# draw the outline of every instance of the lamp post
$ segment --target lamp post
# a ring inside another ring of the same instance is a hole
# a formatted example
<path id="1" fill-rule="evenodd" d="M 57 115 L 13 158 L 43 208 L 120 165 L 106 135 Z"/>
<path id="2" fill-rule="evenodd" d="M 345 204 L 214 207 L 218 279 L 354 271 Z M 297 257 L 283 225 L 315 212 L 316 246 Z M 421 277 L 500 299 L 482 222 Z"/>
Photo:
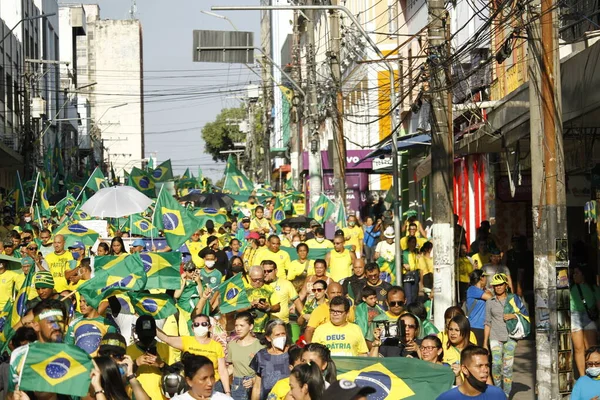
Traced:
<path id="1" fill-rule="evenodd" d="M 394 215 L 394 226 L 396 238 L 395 243 L 395 254 L 396 274 L 398 286 L 402 284 L 402 261 L 400 243 L 400 220 L 402 219 L 399 197 L 400 199 L 398 149 L 397 145 L 398 139 L 397 119 L 394 110 L 396 103 L 395 81 L 394 68 L 386 58 L 377 45 L 364 29 L 359 20 L 352 14 L 348 8 L 338 5 L 321 5 L 301 6 L 283 5 L 281 6 L 213 6 L 210 10 L 219 11 L 226 11 L 279 10 L 292 10 L 341 11 L 348 17 L 380 58 L 381 58 L 389 73 L 390 85 L 390 109 L 391 125 L 393 168 L 393 184 L 392 189 L 394 193 L 393 211 Z"/>
<path id="2" fill-rule="evenodd" d="M 0 42 L 0 44 L 4 42 L 21 23 L 26 21 L 30 21 L 34 20 L 48 17 L 57 15 L 55 14 L 57 13 L 50 13 L 46 14 L 41 14 L 36 16 L 28 17 L 23 18 L 16 23 L 5 35 Z"/>

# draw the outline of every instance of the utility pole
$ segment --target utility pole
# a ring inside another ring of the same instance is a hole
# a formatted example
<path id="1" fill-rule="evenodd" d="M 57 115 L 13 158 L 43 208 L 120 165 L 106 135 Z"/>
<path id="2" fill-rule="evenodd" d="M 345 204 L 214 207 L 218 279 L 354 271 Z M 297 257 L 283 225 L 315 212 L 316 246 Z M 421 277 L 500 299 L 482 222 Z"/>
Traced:
<path id="1" fill-rule="evenodd" d="M 271 79 L 272 73 L 266 68 L 272 68 L 270 64 L 263 59 L 262 65 L 263 85 L 263 131 L 262 140 L 257 140 L 257 146 L 263 150 L 262 166 L 257 162 L 257 170 L 262 168 L 262 175 L 260 180 L 264 183 L 270 182 L 270 176 L 271 172 L 270 163 L 270 145 L 271 121 L 273 82 Z M 261 49 L 263 53 L 271 58 L 272 52 L 272 42 L 271 15 L 272 11 L 266 10 L 261 13 Z M 270 4 L 269 0 L 261 0 L 261 4 Z"/>
<path id="2" fill-rule="evenodd" d="M 293 123 L 292 146 L 291 158 L 292 172 L 292 177 L 293 185 L 296 190 L 301 190 L 300 179 L 300 173 L 303 169 L 302 145 L 301 112 L 297 101 L 293 101 Z M 292 64 L 291 77 L 298 85 L 301 80 L 300 55 L 300 39 L 299 10 L 293 11 L 293 25 Z M 294 99 L 298 99 L 300 93 L 294 88 Z"/>
<path id="3" fill-rule="evenodd" d="M 566 200 L 564 178 L 562 131 L 559 54 L 555 45 L 558 41 L 557 13 L 551 0 L 538 0 L 529 5 L 530 10 L 528 32 L 529 66 L 531 154 L 532 176 L 532 205 L 534 245 L 534 287 L 536 319 L 536 375 L 537 397 L 545 399 L 559 399 L 558 356 L 557 272 L 568 268 L 568 260 L 557 260 L 557 242 L 567 240 L 566 221 Z"/>
<path id="4" fill-rule="evenodd" d="M 310 144 L 308 150 L 310 186 L 310 205 L 315 204 L 322 191 L 322 162 L 321 158 L 317 102 L 317 84 L 316 73 L 314 20 L 316 11 L 309 9 L 305 11 L 307 16 L 306 29 L 306 59 L 308 75 L 307 77 L 308 85 L 307 98 L 306 102 L 308 107 L 308 136 Z M 313 5 L 314 0 L 307 0 L 307 5 Z"/>
<path id="5" fill-rule="evenodd" d="M 23 123 L 24 135 L 23 151 L 24 165 L 24 179 L 29 180 L 34 174 L 34 151 L 31 118 L 31 86 L 32 76 L 29 62 L 25 62 L 24 85 L 24 103 L 23 112 L 24 119 Z"/>
<path id="6" fill-rule="evenodd" d="M 334 130 L 333 141 L 333 157 L 335 197 L 340 201 L 340 207 L 346 207 L 346 148 L 344 136 L 343 125 L 344 104 L 343 101 L 341 65 L 341 46 L 340 15 L 338 10 L 330 10 L 330 17 L 331 43 L 331 51 L 329 56 L 331 68 L 336 88 L 336 100 L 332 108 L 332 113 Z M 331 5 L 338 5 L 338 0 L 333 0 Z"/>
<path id="7" fill-rule="evenodd" d="M 432 163 L 432 191 L 433 241 L 436 247 L 434 254 L 434 294 L 435 298 L 434 315 L 434 323 L 439 329 L 444 326 L 444 313 L 447 308 L 456 304 L 454 248 L 454 229 L 452 197 L 453 189 L 453 157 L 454 143 L 451 110 L 451 98 L 447 89 L 450 83 L 448 67 L 445 63 L 449 56 L 448 33 L 450 20 L 447 12 L 444 7 L 444 0 L 428 0 L 429 16 L 428 40 L 429 54 L 428 64 L 430 76 L 430 85 L 432 113 L 431 131 L 432 135 L 431 155 Z"/>

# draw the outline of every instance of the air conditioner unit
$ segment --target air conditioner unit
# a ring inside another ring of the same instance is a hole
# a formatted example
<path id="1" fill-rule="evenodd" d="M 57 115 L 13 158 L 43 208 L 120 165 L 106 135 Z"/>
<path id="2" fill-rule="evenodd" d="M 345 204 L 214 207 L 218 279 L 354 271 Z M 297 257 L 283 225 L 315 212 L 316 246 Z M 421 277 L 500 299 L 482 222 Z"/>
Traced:
<path id="1" fill-rule="evenodd" d="M 31 117 L 34 119 L 39 119 L 43 116 L 46 116 L 46 100 L 40 97 L 36 97 L 31 100 Z"/>

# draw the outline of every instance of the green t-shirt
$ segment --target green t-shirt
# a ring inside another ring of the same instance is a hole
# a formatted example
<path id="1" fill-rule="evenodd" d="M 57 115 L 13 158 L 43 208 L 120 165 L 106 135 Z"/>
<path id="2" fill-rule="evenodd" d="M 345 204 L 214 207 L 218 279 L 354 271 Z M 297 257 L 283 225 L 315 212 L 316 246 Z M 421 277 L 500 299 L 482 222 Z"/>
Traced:
<path id="1" fill-rule="evenodd" d="M 194 310 L 196 306 L 199 301 L 199 295 L 198 286 L 195 281 L 186 280 L 186 284 L 177 302 L 178 306 L 185 311 L 190 313 Z"/>
<path id="2" fill-rule="evenodd" d="M 207 287 L 214 289 L 218 288 L 218 287 L 222 281 L 223 275 L 219 270 L 215 269 L 210 270 L 206 268 L 202 268 L 200 273 L 203 284 Z"/>
<path id="3" fill-rule="evenodd" d="M 265 284 L 260 288 L 255 288 L 253 287 L 247 288 L 247 293 L 249 302 L 251 303 L 255 300 L 266 299 L 267 303 L 272 304 L 272 297 L 274 293 L 274 289 L 269 285 Z M 266 313 L 258 309 L 254 309 L 250 311 L 255 315 L 254 322 L 254 328 L 252 332 L 263 333 L 270 316 L 270 313 Z"/>
<path id="4" fill-rule="evenodd" d="M 579 285 L 575 284 L 570 288 L 570 311 L 585 312 L 586 310 L 581 297 L 580 292 L 577 287 L 578 286 L 580 287 L 586 302 L 588 309 L 592 310 L 592 309 L 596 308 L 597 301 L 600 301 L 600 289 L 596 286 L 591 286 L 588 284 L 583 284 Z"/>
<path id="5" fill-rule="evenodd" d="M 248 346 L 241 346 L 237 340 L 230 341 L 227 345 L 227 350 L 228 348 L 226 359 L 227 363 L 231 363 L 233 366 L 233 376 L 239 378 L 247 376 L 255 376 L 256 374 L 254 370 L 249 366 L 256 353 L 264 347 L 258 339 Z"/>

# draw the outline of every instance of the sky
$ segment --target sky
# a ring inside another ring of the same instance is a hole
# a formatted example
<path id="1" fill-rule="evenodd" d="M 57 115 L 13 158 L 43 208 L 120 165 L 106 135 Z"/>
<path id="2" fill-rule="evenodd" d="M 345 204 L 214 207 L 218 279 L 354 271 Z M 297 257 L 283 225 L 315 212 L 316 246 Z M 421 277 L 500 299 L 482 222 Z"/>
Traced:
<path id="1" fill-rule="evenodd" d="M 214 119 L 223 108 L 238 106 L 245 86 L 250 83 L 257 83 L 258 77 L 241 64 L 196 63 L 192 61 L 192 30 L 232 30 L 231 25 L 225 20 L 202 14 L 201 10 L 209 10 L 212 5 L 259 5 L 259 0 L 173 0 L 169 1 L 151 0 L 137 0 L 137 18 L 141 21 L 143 33 L 145 108 L 145 155 L 155 153 L 159 163 L 171 158 L 174 174 L 182 174 L 188 166 L 195 176 L 199 166 L 205 175 L 216 181 L 222 177 L 225 165 L 213 161 L 211 156 L 203 153 L 204 145 L 201 136 L 201 127 Z M 260 44 L 260 11 L 222 11 L 221 15 L 227 16 L 240 31 L 255 31 L 255 45 Z M 124 0 L 84 0 L 79 3 L 100 5 L 100 15 L 102 19 L 128 19 L 132 1 Z M 75 3 L 61 0 L 58 3 Z"/>

